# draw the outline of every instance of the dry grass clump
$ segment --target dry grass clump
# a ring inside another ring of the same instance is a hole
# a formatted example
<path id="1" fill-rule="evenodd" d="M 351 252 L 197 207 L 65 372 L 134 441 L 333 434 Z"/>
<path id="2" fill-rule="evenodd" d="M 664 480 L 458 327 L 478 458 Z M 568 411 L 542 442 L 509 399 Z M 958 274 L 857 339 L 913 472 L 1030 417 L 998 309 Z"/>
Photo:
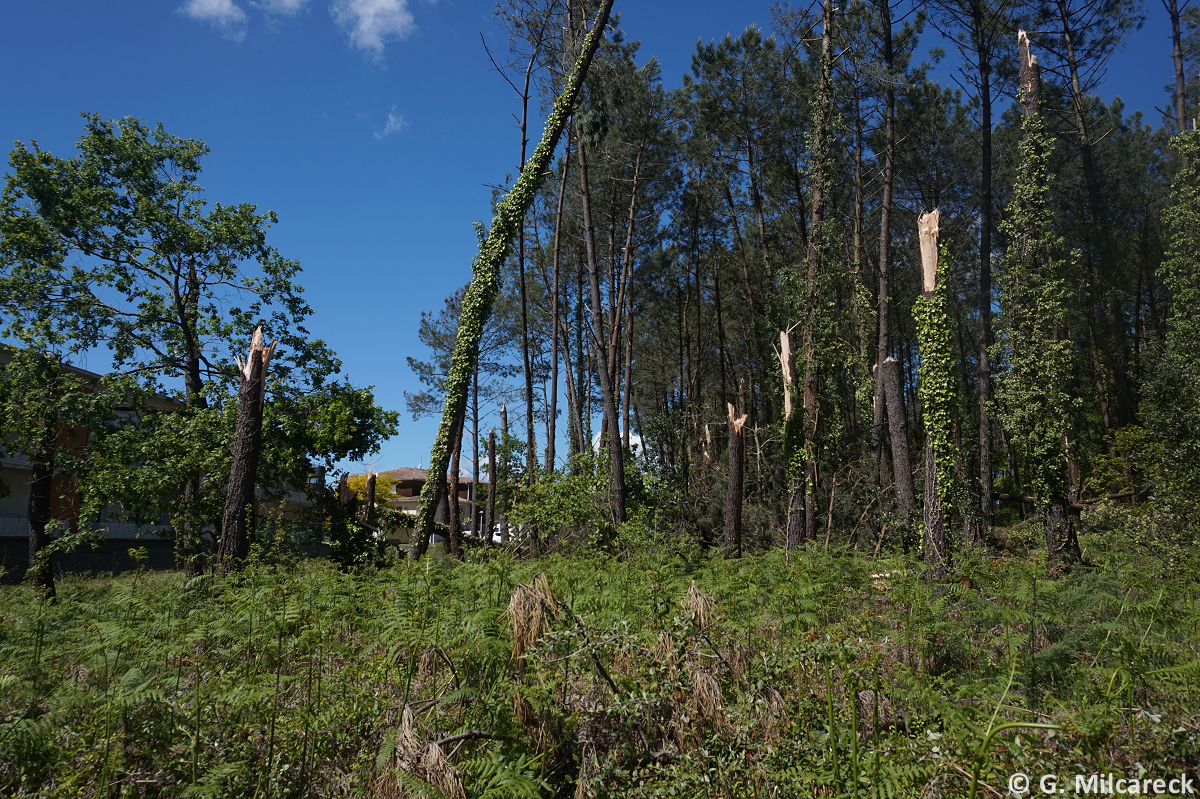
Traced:
<path id="1" fill-rule="evenodd" d="M 406 705 L 398 731 L 390 767 L 371 783 L 372 792 L 377 799 L 407 799 L 410 795 L 397 771 L 412 775 L 437 788 L 442 794 L 450 799 L 468 799 L 461 774 L 454 767 L 437 742 L 424 743 L 414 728 L 415 717 L 411 707 Z"/>
<path id="2" fill-rule="evenodd" d="M 678 658 L 676 654 L 674 638 L 669 630 L 664 629 L 659 632 L 653 654 L 654 658 L 667 667 L 667 677 L 671 680 L 677 679 L 678 671 Z"/>
<path id="3" fill-rule="evenodd" d="M 691 700 L 691 708 L 697 718 L 701 718 L 709 721 L 719 728 L 726 725 L 726 718 L 723 708 L 723 697 L 718 683 L 713 675 L 701 670 L 695 670 L 691 673 L 693 690 Z"/>
<path id="4" fill-rule="evenodd" d="M 545 573 L 540 571 L 528 585 L 519 583 L 514 589 L 507 608 L 507 615 L 512 624 L 513 656 L 518 663 L 523 662 L 524 651 L 539 640 L 547 628 L 547 610 L 552 617 L 556 618 L 560 615 L 557 603 L 550 589 Z"/>
<path id="5" fill-rule="evenodd" d="M 714 598 L 700 590 L 693 580 L 682 603 L 683 609 L 689 613 L 699 629 L 703 631 L 716 622 L 717 618 L 717 606 Z"/>

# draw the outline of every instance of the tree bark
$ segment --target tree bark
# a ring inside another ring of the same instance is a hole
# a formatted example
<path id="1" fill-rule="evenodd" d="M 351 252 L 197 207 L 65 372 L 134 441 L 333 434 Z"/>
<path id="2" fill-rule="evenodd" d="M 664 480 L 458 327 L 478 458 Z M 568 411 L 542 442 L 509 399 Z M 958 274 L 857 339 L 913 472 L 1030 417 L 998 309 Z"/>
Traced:
<path id="1" fill-rule="evenodd" d="M 887 400 L 883 365 L 891 353 L 889 284 L 890 276 L 890 230 L 895 154 L 895 92 L 892 73 L 894 62 L 891 13 L 891 0 L 879 0 L 879 10 L 885 85 L 883 114 L 884 144 L 883 159 L 884 163 L 882 193 L 880 205 L 879 273 L 878 288 L 878 332 L 876 362 L 879 366 L 873 396 L 872 450 L 876 466 L 883 477 L 883 423 Z M 893 451 L 893 472 L 899 474 L 900 468 Z M 896 437 L 894 421 L 891 426 L 893 447 Z M 909 487 L 911 491 L 911 469 L 909 469 Z M 903 456 L 907 459 L 907 445 Z"/>
<path id="2" fill-rule="evenodd" d="M 985 531 L 989 530 L 993 521 L 991 427 L 988 411 L 992 393 L 990 361 L 992 294 L 991 254 L 993 226 L 992 205 L 992 141 L 991 50 L 986 40 L 987 35 L 982 0 L 973 0 L 970 4 L 971 22 L 979 75 L 981 124 L 980 266 L 979 279 L 979 342 L 977 374 L 978 383 L 980 516 L 979 523 Z"/>
<path id="3" fill-rule="evenodd" d="M 894 478 L 900 512 L 906 514 L 915 509 L 915 495 L 909 451 L 906 417 L 900 385 L 900 364 L 895 358 L 888 356 L 882 363 L 879 378 L 884 388 L 893 464 Z"/>
<path id="4" fill-rule="evenodd" d="M 489 484 L 484 523 L 483 539 L 489 543 L 493 541 L 495 522 L 495 502 L 498 483 L 496 475 L 496 442 L 495 429 L 489 431 L 487 453 L 488 451 L 488 466 Z"/>
<path id="5" fill-rule="evenodd" d="M 597 374 L 599 379 L 605 416 L 610 422 L 603 443 L 607 446 L 610 459 L 611 491 L 610 521 L 615 526 L 626 522 L 625 479 L 621 441 L 618 433 L 615 429 L 619 423 L 613 381 L 609 371 L 609 351 L 603 327 L 603 314 L 600 291 L 599 270 L 595 248 L 595 232 L 592 219 L 586 147 L 581 134 L 577 147 L 578 161 L 580 167 L 581 197 L 588 278 L 590 288 L 592 317 L 591 339 L 596 351 Z"/>
<path id="6" fill-rule="evenodd" d="M 739 381 L 737 396 L 737 408 L 731 403 L 727 403 L 728 419 L 728 482 L 725 512 L 724 535 L 724 548 L 727 555 L 733 557 L 740 557 L 742 550 L 742 510 L 744 494 L 744 466 L 745 446 L 743 429 L 746 422 L 744 381 Z"/>
<path id="7" fill-rule="evenodd" d="M 232 464 L 223 518 L 220 545 L 217 555 L 217 567 L 220 572 L 239 570 L 248 553 L 249 532 L 254 522 L 252 518 L 255 486 L 261 447 L 261 431 L 267 369 L 277 341 L 264 347 L 262 331 L 260 326 L 254 332 L 245 363 L 239 362 L 240 371 L 237 424 L 232 449 Z"/>
<path id="8" fill-rule="evenodd" d="M 561 231 L 571 146 L 569 132 L 568 133 L 556 209 L 552 265 L 551 310 L 552 327 L 551 340 L 551 372 L 549 406 L 547 413 L 547 439 L 545 453 L 545 471 L 547 475 L 553 473 L 555 465 L 556 426 L 559 371 L 559 332 L 560 328 L 559 311 L 559 266 L 561 251 Z M 564 334 L 564 346 L 567 341 Z"/>
<path id="9" fill-rule="evenodd" d="M 377 481 L 377 474 L 372 471 L 368 475 L 366 483 L 366 497 L 364 513 L 364 518 L 367 523 L 371 524 L 373 520 L 376 499 Z"/>
<path id="10" fill-rule="evenodd" d="M 1187 130 L 1186 119 L 1185 93 L 1186 81 L 1181 43 L 1181 16 L 1177 0 L 1164 0 L 1169 15 L 1172 32 L 1172 55 L 1175 71 L 1174 104 L 1175 119 L 1177 127 L 1177 134 Z"/>

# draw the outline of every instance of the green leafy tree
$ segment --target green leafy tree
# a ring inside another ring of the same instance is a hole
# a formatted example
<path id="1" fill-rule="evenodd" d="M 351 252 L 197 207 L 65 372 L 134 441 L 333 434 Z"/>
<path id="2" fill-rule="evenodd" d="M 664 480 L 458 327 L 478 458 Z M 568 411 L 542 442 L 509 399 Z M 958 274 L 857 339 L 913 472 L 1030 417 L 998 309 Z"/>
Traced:
<path id="1" fill-rule="evenodd" d="M 249 204 L 209 206 L 197 181 L 207 148 L 202 141 L 178 137 L 132 118 L 109 122 L 88 114 L 75 158 L 61 159 L 32 145 L 17 144 L 0 206 L 0 295 L 8 335 L 27 342 L 53 331 L 69 353 L 105 346 L 116 373 L 133 376 L 144 391 L 176 398 L 182 407 L 171 414 L 145 413 L 107 451 L 93 485 L 105 487 L 96 504 L 118 500 L 128 509 L 160 505 L 171 496 L 184 556 L 195 556 L 204 523 L 214 518 L 207 496 L 221 492 L 224 474 L 213 455 L 228 451 L 224 409 L 238 373 L 230 354 L 243 350 L 256 325 L 281 343 L 269 384 L 265 445 L 259 484 L 304 483 L 310 451 L 328 460 L 365 453 L 393 431 L 398 415 L 378 409 L 366 392 L 336 378 L 341 363 L 321 340 L 311 338 L 303 323 L 312 312 L 296 279 L 301 267 L 268 244 L 265 235 L 276 217 Z M 144 475 L 147 464 L 154 464 L 155 475 Z"/>
<path id="2" fill-rule="evenodd" d="M 0 354 L 4 362 L 0 372 L 0 438 L 4 454 L 23 456 L 31 468 L 28 509 L 29 537 L 29 566 L 26 579 L 50 597 L 55 596 L 51 558 L 55 549 L 71 548 L 81 530 L 77 524 L 71 535 L 52 543 L 56 494 L 60 507 L 65 495 L 74 496 L 78 477 L 89 469 L 92 451 L 87 447 L 89 437 L 103 435 L 107 425 L 114 421 L 117 402 L 113 399 L 122 392 L 121 383 L 97 384 L 66 366 L 59 354 L 36 347 L 5 349 Z"/>

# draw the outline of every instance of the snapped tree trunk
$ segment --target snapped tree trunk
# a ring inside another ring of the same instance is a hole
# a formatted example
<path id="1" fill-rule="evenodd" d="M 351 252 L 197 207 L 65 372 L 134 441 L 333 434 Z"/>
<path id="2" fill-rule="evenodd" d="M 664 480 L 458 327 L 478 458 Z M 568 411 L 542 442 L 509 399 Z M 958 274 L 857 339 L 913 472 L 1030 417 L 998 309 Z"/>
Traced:
<path id="1" fill-rule="evenodd" d="M 913 314 L 916 323 L 921 358 L 919 387 L 923 408 L 926 439 L 923 549 L 927 580 L 937 580 L 946 576 L 951 564 L 944 516 L 944 501 L 950 494 L 949 471 L 941 466 L 952 459 L 951 425 L 954 384 L 954 364 L 945 286 L 939 286 L 939 268 L 938 245 L 940 212 L 936 209 L 917 219 L 922 269 L 923 296 L 914 303 Z"/>
<path id="2" fill-rule="evenodd" d="M 799 463 L 796 447 L 800 433 L 792 393 L 795 383 L 793 355 L 788 331 L 781 329 L 779 357 L 783 382 L 784 414 L 784 444 L 783 448 L 787 481 L 787 507 L 785 521 L 785 550 L 790 551 L 799 548 L 805 539 L 805 486 L 803 468 Z"/>
<path id="3" fill-rule="evenodd" d="M 377 474 L 372 471 L 368 475 L 366 483 L 366 499 L 364 513 L 364 518 L 367 523 L 371 524 L 373 520 L 376 496 L 377 482 Z"/>
<path id="4" fill-rule="evenodd" d="M 472 279 L 463 300 L 458 331 L 446 381 L 446 394 L 442 418 L 431 454 L 429 474 L 443 475 L 448 467 L 453 435 L 457 420 L 465 415 L 467 394 L 485 323 L 491 312 L 499 284 L 499 273 L 541 185 L 560 136 L 574 108 L 586 74 L 607 25 L 613 0 L 604 0 L 573 69 L 547 120 L 542 139 L 525 165 L 511 191 L 498 203 L 489 233 L 475 260 Z M 416 560 L 424 553 L 440 499 L 445 495 L 445 483 L 442 479 L 427 480 L 421 491 L 416 535 L 410 555 Z"/>
<path id="5" fill-rule="evenodd" d="M 727 403 L 728 419 L 728 482 L 725 512 L 724 537 L 724 548 L 727 556 L 740 557 L 742 550 L 742 511 L 744 491 L 744 466 L 745 446 L 743 429 L 748 417 L 744 410 L 745 403 L 744 382 L 739 380 L 736 409 L 732 403 Z"/>
<path id="6" fill-rule="evenodd" d="M 218 571 L 226 572 L 238 569 L 248 554 L 249 532 L 252 521 L 255 484 L 261 448 L 261 432 L 266 376 L 270 359 L 278 342 L 274 342 L 264 347 L 262 331 L 260 326 L 254 332 L 245 363 L 238 361 L 240 370 L 237 423 L 232 450 L 232 463 L 222 524 L 222 532 L 217 557 Z"/>

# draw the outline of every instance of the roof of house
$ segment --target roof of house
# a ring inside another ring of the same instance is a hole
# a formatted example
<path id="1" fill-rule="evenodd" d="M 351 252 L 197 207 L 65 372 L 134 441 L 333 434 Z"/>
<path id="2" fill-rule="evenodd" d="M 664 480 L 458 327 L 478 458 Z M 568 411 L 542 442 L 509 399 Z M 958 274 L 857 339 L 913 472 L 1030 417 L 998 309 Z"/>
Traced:
<path id="1" fill-rule="evenodd" d="M 404 467 L 379 472 L 378 474 L 387 478 L 400 481 L 419 481 L 423 482 L 427 480 L 428 470 L 416 468 Z M 460 475 L 459 483 L 468 483 L 472 482 L 472 478 L 466 475 Z"/>

